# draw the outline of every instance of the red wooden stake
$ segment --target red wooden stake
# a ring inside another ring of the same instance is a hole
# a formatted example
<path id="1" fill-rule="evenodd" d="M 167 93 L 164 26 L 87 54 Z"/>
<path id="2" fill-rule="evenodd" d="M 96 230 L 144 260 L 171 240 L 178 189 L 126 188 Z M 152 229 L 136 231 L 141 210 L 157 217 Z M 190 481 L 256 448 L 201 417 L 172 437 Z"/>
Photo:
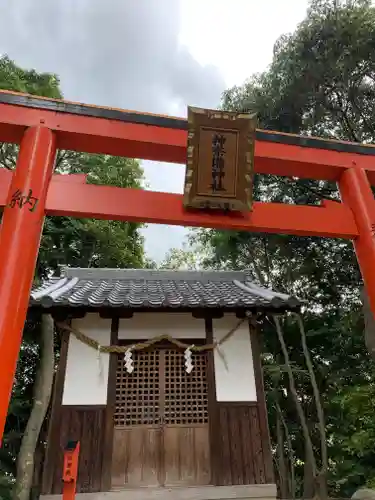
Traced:
<path id="1" fill-rule="evenodd" d="M 7 204 L 4 210 L 0 231 L 0 302 L 1 306 L 0 327 L 0 438 L 2 438 L 21 342 L 23 329 L 27 311 L 44 219 L 47 190 L 52 176 L 56 152 L 55 138 L 52 131 L 44 127 L 36 126 L 26 130 L 22 140 L 16 170 L 13 176 L 7 200 Z"/>
<path id="2" fill-rule="evenodd" d="M 63 500 L 74 500 L 75 498 L 77 481 L 78 473 L 79 455 L 80 449 L 80 442 L 75 442 L 73 443 L 69 443 L 67 447 L 64 452 L 63 477 L 62 475 L 63 485 Z"/>

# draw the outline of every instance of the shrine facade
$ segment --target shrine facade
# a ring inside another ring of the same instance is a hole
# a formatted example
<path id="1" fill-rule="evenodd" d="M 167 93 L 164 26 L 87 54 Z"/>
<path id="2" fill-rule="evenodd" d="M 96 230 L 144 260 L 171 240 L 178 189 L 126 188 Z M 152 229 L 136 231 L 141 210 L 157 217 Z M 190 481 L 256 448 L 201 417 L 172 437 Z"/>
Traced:
<path id="1" fill-rule="evenodd" d="M 199 489 L 194 498 L 233 498 L 224 492 L 230 487 L 232 496 L 238 487 L 242 498 L 276 498 L 260 354 L 260 334 L 256 321 L 263 315 L 299 309 L 300 303 L 294 298 L 260 287 L 251 281 L 245 272 L 214 272 L 96 269 L 65 269 L 61 277 L 50 279 L 32 292 L 31 308 L 53 316 L 61 336 L 61 354 L 55 382 L 42 477 L 43 498 L 56 498 L 62 491 L 63 450 L 67 441 L 76 440 L 80 442 L 79 468 L 77 494 L 126 490 L 133 492 L 144 487 L 167 491 L 174 487 Z"/>

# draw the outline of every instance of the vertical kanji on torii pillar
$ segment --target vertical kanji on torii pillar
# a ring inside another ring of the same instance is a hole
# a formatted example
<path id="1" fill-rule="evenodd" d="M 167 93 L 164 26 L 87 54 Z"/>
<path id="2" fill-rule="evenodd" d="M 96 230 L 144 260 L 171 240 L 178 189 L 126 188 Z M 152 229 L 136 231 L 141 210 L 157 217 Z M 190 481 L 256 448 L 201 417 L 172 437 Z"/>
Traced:
<path id="1" fill-rule="evenodd" d="M 56 152 L 56 141 L 53 132 L 47 128 L 39 126 L 27 128 L 21 142 L 16 169 L 13 175 L 6 206 L 4 209 L 0 232 L 0 301 L 2 313 L 0 317 L 0 351 L 7 354 L 1 358 L 2 372 L 0 379 L 0 437 L 3 433 L 22 338 L 22 334 L 27 312 L 29 300 L 45 214 L 45 206 L 48 189 L 54 167 Z"/>

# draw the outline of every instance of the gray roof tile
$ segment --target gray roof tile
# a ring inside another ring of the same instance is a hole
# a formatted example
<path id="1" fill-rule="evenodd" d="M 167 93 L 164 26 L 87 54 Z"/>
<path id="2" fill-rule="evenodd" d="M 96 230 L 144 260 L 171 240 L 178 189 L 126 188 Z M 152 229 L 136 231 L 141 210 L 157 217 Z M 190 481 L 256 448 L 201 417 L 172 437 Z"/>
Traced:
<path id="1" fill-rule="evenodd" d="M 238 308 L 283 309 L 297 308 L 302 304 L 296 298 L 261 287 L 250 280 L 246 272 L 234 271 L 184 271 L 136 269 L 101 269 L 65 268 L 61 277 L 52 277 L 33 290 L 31 296 L 31 306 L 39 305 L 43 307 L 62 306 L 95 308 L 102 307 L 151 308 L 213 308 L 234 309 Z"/>

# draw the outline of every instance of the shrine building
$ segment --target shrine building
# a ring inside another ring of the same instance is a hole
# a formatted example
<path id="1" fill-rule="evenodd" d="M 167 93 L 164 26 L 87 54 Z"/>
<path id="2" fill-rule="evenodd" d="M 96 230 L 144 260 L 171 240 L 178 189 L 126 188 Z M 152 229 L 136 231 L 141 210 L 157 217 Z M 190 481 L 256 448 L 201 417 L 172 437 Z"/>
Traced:
<path id="1" fill-rule="evenodd" d="M 101 498 L 98 492 L 108 492 L 106 498 L 133 500 L 151 499 L 210 500 L 236 498 L 276 498 L 276 492 L 261 368 L 259 319 L 265 315 L 299 310 L 300 302 L 295 298 L 263 288 L 251 281 L 245 272 L 97 269 L 65 268 L 60 277 L 53 277 L 32 291 L 30 309 L 52 315 L 61 336 L 61 351 L 54 387 L 41 483 L 42 499 L 57 499 L 62 491 L 63 450 L 69 440 L 80 441 L 77 500 L 82 492 L 92 494 L 81 498 Z"/>

